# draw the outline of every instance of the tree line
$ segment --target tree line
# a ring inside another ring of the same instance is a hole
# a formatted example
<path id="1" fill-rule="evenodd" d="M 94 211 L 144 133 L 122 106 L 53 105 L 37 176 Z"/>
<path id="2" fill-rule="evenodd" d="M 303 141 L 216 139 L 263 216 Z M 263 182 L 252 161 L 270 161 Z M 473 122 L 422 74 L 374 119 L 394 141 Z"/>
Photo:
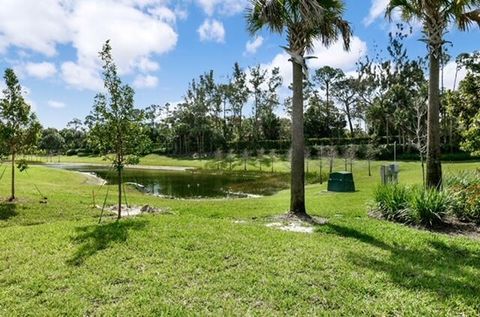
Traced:
<path id="1" fill-rule="evenodd" d="M 428 80 L 426 76 L 426 57 L 411 58 L 404 44 L 405 39 L 411 31 L 399 23 L 397 31 L 389 34 L 389 44 L 384 55 L 379 51 L 358 61 L 355 75 L 347 75 L 342 70 L 328 66 L 315 70 L 304 84 L 304 132 L 307 145 L 312 148 L 323 145 L 370 144 L 384 148 L 382 158 L 388 157 L 394 142 L 398 144 L 401 153 L 418 155 L 423 161 L 426 155 Z M 154 153 L 182 155 L 203 154 L 213 155 L 219 149 L 226 151 L 233 150 L 239 154 L 246 150 L 255 152 L 261 149 L 287 152 L 291 145 L 290 128 L 291 97 L 281 98 L 282 80 L 278 68 L 266 69 L 259 65 L 244 69 L 236 62 L 227 81 L 217 81 L 214 71 L 206 72 L 190 82 L 184 100 L 178 104 L 152 105 L 145 109 L 141 123 L 148 136 L 148 141 L 143 147 L 143 154 Z M 462 151 L 478 154 L 478 144 L 476 140 L 475 120 L 478 98 L 479 52 L 459 55 L 456 61 L 459 66 L 467 69 L 467 76 L 452 90 L 441 87 L 440 128 L 443 152 L 452 153 Z M 50 128 L 43 129 L 36 148 L 46 154 L 88 155 L 100 153 L 99 149 L 89 137 L 90 132 L 88 119 L 74 119 L 62 130 Z M 453 58 L 444 50 L 441 65 L 442 70 Z"/>

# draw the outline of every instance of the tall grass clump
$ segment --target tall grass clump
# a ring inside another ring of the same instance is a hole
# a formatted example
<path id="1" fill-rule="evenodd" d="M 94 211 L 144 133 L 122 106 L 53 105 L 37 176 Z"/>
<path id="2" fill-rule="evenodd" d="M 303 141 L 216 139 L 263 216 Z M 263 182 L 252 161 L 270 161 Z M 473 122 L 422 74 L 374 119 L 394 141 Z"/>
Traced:
<path id="1" fill-rule="evenodd" d="M 445 217 L 451 208 L 451 200 L 446 192 L 433 189 L 425 189 L 414 189 L 411 197 L 410 206 L 410 215 L 415 223 L 421 225 L 428 227 L 434 227 L 443 224 Z"/>
<path id="2" fill-rule="evenodd" d="M 452 201 L 449 197 L 447 192 L 443 191 L 425 189 L 417 187 L 407 187 L 400 185 L 382 185 L 375 189 L 373 211 L 379 213 L 384 218 L 388 220 L 409 224 L 414 224 L 426 227 L 434 227 L 443 224 L 445 217 L 452 208 Z"/>
<path id="3" fill-rule="evenodd" d="M 408 188 L 400 185 L 395 185 L 382 185 L 377 187 L 374 193 L 374 205 L 373 207 L 374 211 L 379 212 L 385 219 L 395 221 L 406 223 L 410 222 L 411 218 L 409 215 L 409 203 L 411 199 L 411 194 Z"/>

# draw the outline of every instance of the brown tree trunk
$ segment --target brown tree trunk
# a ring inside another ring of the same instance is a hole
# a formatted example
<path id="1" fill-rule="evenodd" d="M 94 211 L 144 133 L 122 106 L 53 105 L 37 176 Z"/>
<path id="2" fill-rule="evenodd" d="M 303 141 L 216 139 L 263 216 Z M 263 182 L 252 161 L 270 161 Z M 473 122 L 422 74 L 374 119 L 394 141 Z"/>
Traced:
<path id="1" fill-rule="evenodd" d="M 304 180 L 305 176 L 304 165 L 304 133 L 303 110 L 303 73 L 302 66 L 292 61 L 293 67 L 293 90 L 292 113 L 292 149 L 291 172 L 291 193 L 290 212 L 298 216 L 304 217 L 306 216 L 305 201 L 305 195 Z"/>
<path id="2" fill-rule="evenodd" d="M 15 151 L 12 151 L 11 170 L 12 168 L 11 175 L 11 196 L 9 200 L 9 201 L 13 201 L 16 199 L 15 194 L 15 163 L 16 155 Z"/>
<path id="3" fill-rule="evenodd" d="M 117 219 L 119 220 L 121 219 L 122 201 L 122 191 L 123 173 L 123 169 L 124 168 L 120 167 L 118 169 L 118 215 Z"/>
<path id="4" fill-rule="evenodd" d="M 440 69 L 439 54 L 435 54 L 435 52 L 431 52 L 429 59 L 429 69 L 430 71 L 429 86 L 428 115 L 427 124 L 427 155 L 426 162 L 427 168 L 426 179 L 427 187 L 432 188 L 440 188 L 442 184 L 442 170 L 440 158 L 441 154 L 440 145 L 440 133 L 439 110 L 440 103 L 439 88 L 439 73 Z"/>
<path id="5" fill-rule="evenodd" d="M 345 107 L 347 118 L 349 126 L 349 127 L 351 134 L 351 138 L 352 138 L 356 137 L 353 135 L 355 134 L 352 122 L 352 118 L 350 109 L 350 105 L 346 104 Z"/>

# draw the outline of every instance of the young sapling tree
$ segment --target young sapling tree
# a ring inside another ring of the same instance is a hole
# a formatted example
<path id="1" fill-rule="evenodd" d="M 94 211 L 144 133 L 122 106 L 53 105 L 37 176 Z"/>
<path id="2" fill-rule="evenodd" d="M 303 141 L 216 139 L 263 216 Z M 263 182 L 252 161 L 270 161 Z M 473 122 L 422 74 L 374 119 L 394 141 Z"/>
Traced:
<path id="1" fill-rule="evenodd" d="M 228 153 L 226 158 L 229 165 L 229 169 L 231 172 L 233 168 L 233 164 L 235 161 L 235 157 L 236 159 L 235 153 L 233 149 L 230 149 Z"/>
<path id="2" fill-rule="evenodd" d="M 271 172 L 274 173 L 274 164 L 276 156 L 276 153 L 275 149 L 271 149 L 269 153 L 271 166 Z"/>
<path id="3" fill-rule="evenodd" d="M 372 176 L 371 169 L 371 161 L 374 160 L 379 152 L 379 151 L 375 145 L 371 143 L 369 143 L 366 148 L 366 157 L 368 165 L 368 175 L 371 176 Z"/>
<path id="4" fill-rule="evenodd" d="M 222 164 L 223 158 L 223 152 L 220 148 L 215 151 L 215 160 L 217 164 L 217 170 L 220 170 Z"/>
<path id="5" fill-rule="evenodd" d="M 306 172 L 308 175 L 309 171 L 309 165 L 310 153 L 310 149 L 307 147 L 305 147 L 305 155 L 304 153 L 305 161 Z"/>
<path id="6" fill-rule="evenodd" d="M 249 152 L 246 148 L 242 153 L 242 158 L 244 165 L 244 171 L 247 171 L 247 162 L 249 158 Z"/>
<path id="7" fill-rule="evenodd" d="M 257 158 L 259 162 L 259 167 L 261 173 L 262 170 L 262 162 L 264 159 L 265 154 L 265 150 L 262 148 L 260 148 L 257 152 Z"/>
<path id="8" fill-rule="evenodd" d="M 318 152 L 319 166 L 320 184 L 323 184 L 323 158 L 324 152 L 323 154 L 324 148 L 321 144 L 318 148 Z"/>
<path id="9" fill-rule="evenodd" d="M 350 144 L 347 149 L 346 154 L 347 160 L 348 158 L 350 168 L 350 172 L 353 173 L 353 161 L 355 160 L 356 156 L 357 146 L 353 144 Z"/>
<path id="10" fill-rule="evenodd" d="M 23 153 L 30 148 L 37 144 L 41 130 L 41 126 L 35 114 L 31 112 L 31 107 L 25 100 L 22 94 L 22 88 L 16 75 L 11 68 L 5 70 L 4 76 L 6 87 L 3 91 L 3 96 L 0 101 L 0 134 L 2 143 L 8 150 L 11 156 L 11 194 L 9 201 L 16 201 L 15 186 L 15 170 L 16 156 Z M 22 171 L 26 169 L 26 162 L 21 162 L 18 167 Z"/>
<path id="11" fill-rule="evenodd" d="M 329 165 L 330 175 L 333 171 L 334 161 L 337 155 L 337 150 L 336 152 L 335 146 L 332 145 L 328 147 L 328 151 Z"/>
<path id="12" fill-rule="evenodd" d="M 142 154 L 148 146 L 149 140 L 145 131 L 141 123 L 144 116 L 144 111 L 134 108 L 134 90 L 128 85 L 123 85 L 117 71 L 117 68 L 112 57 L 112 48 L 108 40 L 100 53 L 100 57 L 103 62 L 103 75 L 104 85 L 106 92 L 97 94 L 91 114 L 87 118 L 86 123 L 90 130 L 89 137 L 89 141 L 91 145 L 99 150 L 103 154 L 113 153 L 114 157 L 107 156 L 112 162 L 113 166 L 117 172 L 118 178 L 118 219 L 121 219 L 123 171 L 125 165 L 139 164 L 139 159 L 138 155 Z"/>

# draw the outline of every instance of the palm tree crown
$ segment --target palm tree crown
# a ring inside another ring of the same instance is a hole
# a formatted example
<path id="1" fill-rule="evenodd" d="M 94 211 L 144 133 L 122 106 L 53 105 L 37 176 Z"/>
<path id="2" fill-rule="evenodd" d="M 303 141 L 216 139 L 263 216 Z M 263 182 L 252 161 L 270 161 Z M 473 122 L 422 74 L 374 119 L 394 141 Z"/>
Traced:
<path id="1" fill-rule="evenodd" d="M 341 18 L 344 10 L 344 6 L 342 2 L 338 0 L 251 0 L 251 6 L 248 10 L 247 15 L 247 22 L 249 31 L 253 34 L 265 27 L 276 33 L 281 33 L 286 32 L 290 50 L 302 56 L 313 49 L 314 41 L 319 39 L 327 47 L 342 36 L 345 48 L 348 49 L 350 44 L 351 30 L 349 23 Z"/>
<path id="2" fill-rule="evenodd" d="M 476 8 L 480 5 L 480 0 L 391 0 L 386 11 L 386 15 L 391 18 L 393 13 L 396 9 L 400 9 L 402 17 L 405 21 L 417 20 L 422 22 L 430 52 L 438 57 L 441 51 L 441 47 L 444 43 L 443 38 L 445 31 L 450 23 L 455 23 L 460 30 L 468 30 L 471 25 L 475 22 L 480 26 L 480 9 Z"/>

